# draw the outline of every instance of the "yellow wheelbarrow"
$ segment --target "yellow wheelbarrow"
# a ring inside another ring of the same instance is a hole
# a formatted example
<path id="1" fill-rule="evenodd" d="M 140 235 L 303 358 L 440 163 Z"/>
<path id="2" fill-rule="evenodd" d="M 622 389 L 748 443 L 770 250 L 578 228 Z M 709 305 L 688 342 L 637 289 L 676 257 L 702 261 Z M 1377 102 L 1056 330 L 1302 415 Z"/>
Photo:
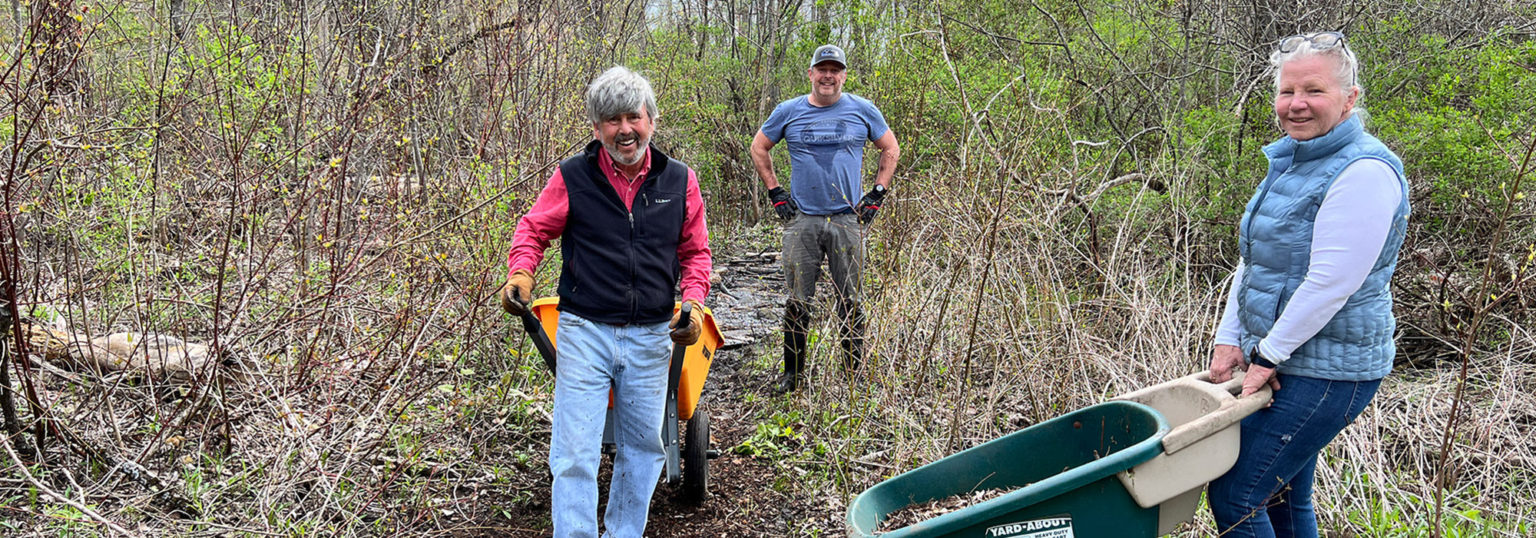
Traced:
<path id="1" fill-rule="evenodd" d="M 693 503 L 706 499 L 708 488 L 708 460 L 719 457 L 719 451 L 710 448 L 710 428 L 708 412 L 699 406 L 699 400 L 716 350 L 723 341 L 711 311 L 705 306 L 702 329 L 698 342 L 685 348 L 674 347 L 669 372 L 662 435 L 666 453 L 664 470 L 667 484 L 672 487 L 681 483 L 682 498 Z M 549 297 L 534 300 L 527 312 L 520 316 L 525 329 L 553 376 L 555 372 L 557 356 L 555 346 L 558 339 L 558 297 Z M 603 453 L 612 454 L 616 448 L 613 429 L 614 415 L 611 392 L 603 438 Z M 689 322 L 692 303 L 678 303 L 675 309 L 681 309 L 679 322 L 683 327 Z M 680 430 L 679 421 L 687 422 L 686 430 Z"/>

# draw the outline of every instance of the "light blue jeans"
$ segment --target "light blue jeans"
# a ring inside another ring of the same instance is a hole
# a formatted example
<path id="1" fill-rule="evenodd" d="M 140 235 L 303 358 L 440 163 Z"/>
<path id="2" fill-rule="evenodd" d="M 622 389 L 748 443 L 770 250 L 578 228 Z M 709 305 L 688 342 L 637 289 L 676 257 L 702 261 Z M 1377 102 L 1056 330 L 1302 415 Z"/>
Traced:
<path id="1" fill-rule="evenodd" d="M 1221 536 L 1228 538 L 1317 538 L 1318 532 L 1312 501 L 1315 470 L 1319 453 L 1346 426 L 1358 417 L 1375 395 L 1381 380 L 1357 382 L 1336 381 L 1279 373 L 1281 389 L 1275 392 L 1272 405 L 1242 420 L 1239 459 L 1227 473 L 1209 484 L 1208 501 Z"/>
<path id="2" fill-rule="evenodd" d="M 641 538 L 646 525 L 650 501 L 660 476 L 664 455 L 661 430 L 671 345 L 666 323 L 619 325 L 600 324 L 563 311 L 559 318 L 556 386 L 549 462 L 554 478 L 551 503 L 555 537 L 597 538 L 597 474 L 610 386 L 613 390 L 616 451 L 604 524 L 606 538 Z"/>

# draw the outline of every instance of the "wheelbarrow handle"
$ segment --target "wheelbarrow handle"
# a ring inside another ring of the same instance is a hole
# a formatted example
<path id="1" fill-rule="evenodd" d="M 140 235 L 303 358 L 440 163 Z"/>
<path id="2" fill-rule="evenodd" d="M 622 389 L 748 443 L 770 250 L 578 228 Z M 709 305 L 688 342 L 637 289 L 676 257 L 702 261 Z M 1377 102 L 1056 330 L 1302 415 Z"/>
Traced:
<path id="1" fill-rule="evenodd" d="M 681 372 L 686 353 L 687 346 L 674 344 L 669 370 L 668 393 L 674 395 L 681 376 Z M 686 329 L 691 323 L 691 313 L 693 306 L 691 302 L 683 301 L 679 309 L 678 320 L 672 331 Z"/>
<path id="2" fill-rule="evenodd" d="M 1251 402 L 1261 402 L 1267 403 L 1272 397 L 1272 391 L 1267 384 L 1256 392 L 1246 397 L 1241 397 L 1243 386 L 1244 376 L 1235 371 L 1233 377 L 1224 383 L 1216 384 L 1227 393 L 1239 398 L 1239 402 L 1250 402 L 1242 405 L 1252 406 L 1257 405 Z M 1203 370 L 1187 377 L 1203 382 L 1215 384 L 1211 382 L 1209 370 Z"/>
<path id="3" fill-rule="evenodd" d="M 685 301 L 681 303 L 677 324 L 674 330 L 687 328 L 691 323 L 691 311 L 694 305 L 690 302 Z"/>
<path id="4" fill-rule="evenodd" d="M 536 349 L 543 359 L 551 374 L 556 373 L 556 351 L 548 336 L 544 331 L 539 319 L 533 314 L 530 306 L 514 296 L 514 300 L 524 307 L 519 315 L 526 333 L 532 340 Z"/>
<path id="5" fill-rule="evenodd" d="M 1239 422 L 1244 418 L 1268 405 L 1273 397 L 1273 392 L 1266 384 L 1256 392 L 1247 396 L 1241 396 L 1242 386 L 1242 376 L 1236 376 L 1232 379 L 1220 384 L 1213 384 L 1234 398 L 1222 402 L 1219 409 L 1173 429 L 1163 440 L 1164 451 L 1168 454 L 1172 454 L 1197 442 L 1220 430 Z M 1184 378 L 1206 383 L 1210 383 L 1209 371 L 1202 371 Z"/>

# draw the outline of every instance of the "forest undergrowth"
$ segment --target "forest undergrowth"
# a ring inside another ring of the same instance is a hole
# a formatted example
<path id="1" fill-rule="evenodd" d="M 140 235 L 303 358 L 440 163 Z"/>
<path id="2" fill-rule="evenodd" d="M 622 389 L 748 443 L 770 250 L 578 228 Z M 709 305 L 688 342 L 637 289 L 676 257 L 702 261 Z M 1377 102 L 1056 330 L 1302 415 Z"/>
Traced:
<path id="1" fill-rule="evenodd" d="M 880 105 L 904 150 L 891 198 L 866 237 L 871 352 L 866 377 L 835 380 L 834 327 L 816 326 L 812 360 L 827 379 L 790 398 L 715 394 L 751 400 L 752 437 L 725 450 L 764 461 L 776 492 L 816 507 L 822 518 L 789 525 L 793 535 L 833 535 L 851 497 L 894 474 L 1080 407 L 1204 368 L 1235 256 L 1236 224 L 1265 164 L 1258 148 L 1276 138 L 1263 59 L 1276 38 L 1311 29 L 1343 29 L 1360 57 L 1370 128 L 1407 161 L 1414 214 L 1395 282 L 1400 357 L 1373 405 L 1322 455 L 1316 503 L 1330 536 L 1527 536 L 1536 524 L 1533 361 L 1536 294 L 1529 152 L 1536 144 L 1536 10 L 1522 2 L 1270 2 L 701 1 L 588 3 L 545 0 L 491 2 L 164 4 L 60 0 L 15 3 L 0 35 L 1 272 L 11 330 L 0 384 L 7 387 L 0 526 L 8 536 L 471 535 L 488 520 L 510 532 L 543 533 L 535 492 L 544 479 L 552 383 L 520 331 L 494 304 L 514 226 L 557 163 L 590 139 L 579 97 L 589 78 L 616 62 L 636 67 L 656 83 L 661 111 L 656 143 L 699 171 L 717 255 L 777 250 L 777 229 L 745 148 L 774 103 L 806 91 L 802 60 L 821 42 L 844 44 L 853 60 L 847 89 Z M 113 337 L 142 344 L 124 367 L 94 361 Z M 779 366 L 772 342 L 757 342 L 748 369 L 767 380 Z M 553 295 L 557 250 L 538 275 L 540 295 Z M 1214 535 L 1207 514 L 1181 535 Z"/>

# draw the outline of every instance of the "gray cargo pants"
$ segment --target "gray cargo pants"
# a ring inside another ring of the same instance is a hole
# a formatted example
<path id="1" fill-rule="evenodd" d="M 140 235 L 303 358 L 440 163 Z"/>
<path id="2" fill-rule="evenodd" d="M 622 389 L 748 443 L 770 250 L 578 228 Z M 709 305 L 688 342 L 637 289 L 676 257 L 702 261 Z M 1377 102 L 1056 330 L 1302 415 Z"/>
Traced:
<path id="1" fill-rule="evenodd" d="M 861 278 L 864 255 L 862 227 L 854 213 L 829 215 L 799 215 L 786 226 L 781 260 L 789 295 L 786 305 L 785 325 L 787 349 L 790 345 L 789 338 L 807 330 L 811 301 L 815 293 L 815 285 L 821 274 L 821 262 L 826 260 L 837 301 L 837 316 L 844 353 L 844 367 L 852 369 L 858 367 L 862 359 L 865 321 L 862 309 Z M 795 359 L 803 361 L 803 350 L 786 349 L 786 370 L 802 371 L 803 365 L 789 365 L 790 354 L 801 355 Z"/>

